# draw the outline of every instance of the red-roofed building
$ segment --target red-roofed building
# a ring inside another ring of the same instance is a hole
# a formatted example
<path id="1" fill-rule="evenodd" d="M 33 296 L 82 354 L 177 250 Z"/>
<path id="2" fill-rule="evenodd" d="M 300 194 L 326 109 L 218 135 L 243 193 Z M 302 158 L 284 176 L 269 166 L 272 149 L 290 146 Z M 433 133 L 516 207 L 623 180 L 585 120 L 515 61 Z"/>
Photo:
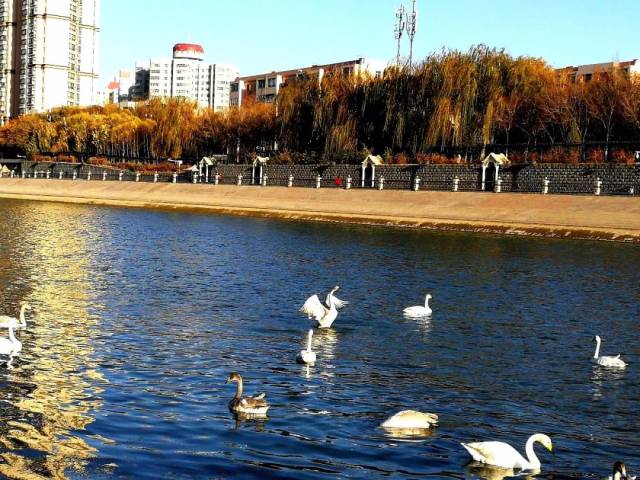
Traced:
<path id="1" fill-rule="evenodd" d="M 215 64 L 211 65 L 204 62 L 204 49 L 201 45 L 190 43 L 176 43 L 173 48 L 173 59 L 154 59 L 150 60 L 149 79 L 149 98 L 175 97 L 184 98 L 196 101 L 199 105 L 219 110 L 228 108 L 230 83 L 237 77 L 239 73 L 237 68 L 231 65 L 223 64 Z"/>

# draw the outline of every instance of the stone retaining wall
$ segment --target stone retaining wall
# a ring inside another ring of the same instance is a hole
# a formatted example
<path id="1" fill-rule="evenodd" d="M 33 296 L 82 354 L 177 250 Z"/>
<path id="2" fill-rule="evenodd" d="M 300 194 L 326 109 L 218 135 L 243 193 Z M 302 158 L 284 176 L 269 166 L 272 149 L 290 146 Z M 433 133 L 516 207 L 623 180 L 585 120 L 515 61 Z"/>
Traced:
<path id="1" fill-rule="evenodd" d="M 499 170 L 502 192 L 542 192 L 545 178 L 549 180 L 548 193 L 571 193 L 593 194 L 596 188 L 596 181 L 601 180 L 601 194 L 640 194 L 640 165 L 631 166 L 621 165 L 585 165 L 540 164 L 536 165 L 513 165 Z M 244 185 L 259 184 L 265 175 L 269 186 L 287 186 L 292 175 L 294 187 L 316 187 L 317 176 L 321 176 L 321 188 L 344 188 L 350 176 L 352 188 L 361 188 L 363 184 L 361 165 L 264 165 L 262 169 L 244 164 L 220 164 L 209 169 L 209 176 L 197 178 L 199 184 L 207 181 L 212 184 L 217 173 L 221 184 L 237 184 L 239 174 Z M 419 190 L 452 190 L 457 177 L 459 191 L 476 191 L 482 189 L 482 167 L 478 165 L 459 164 L 455 165 L 384 165 L 376 167 L 373 181 L 370 174 L 365 175 L 365 188 L 379 188 L 380 178 L 384 178 L 384 189 L 414 189 L 416 178 L 420 179 Z M 136 173 L 109 167 L 75 163 L 32 162 L 24 161 L 17 173 L 24 171 L 26 176 L 32 178 L 38 171 L 38 177 L 44 178 L 47 170 L 51 178 L 59 178 L 60 173 L 66 178 L 87 179 L 90 172 L 92 180 L 103 180 L 103 172 L 107 173 L 106 180 L 119 180 L 122 171 L 122 181 L 136 181 Z M 180 183 L 193 183 L 192 172 L 181 172 L 175 180 Z M 157 182 L 173 182 L 173 173 L 162 173 L 157 176 Z M 154 182 L 154 174 L 140 174 L 137 181 Z M 493 188 L 493 182 L 487 182 L 487 189 Z M 491 177 L 490 167 L 486 172 Z"/>

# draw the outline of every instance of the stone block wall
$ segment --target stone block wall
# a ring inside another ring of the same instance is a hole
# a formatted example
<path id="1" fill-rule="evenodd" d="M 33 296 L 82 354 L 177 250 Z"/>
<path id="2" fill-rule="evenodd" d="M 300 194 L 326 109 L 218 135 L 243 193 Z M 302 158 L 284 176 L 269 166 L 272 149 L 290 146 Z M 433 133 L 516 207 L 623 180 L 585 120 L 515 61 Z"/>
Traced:
<path id="1" fill-rule="evenodd" d="M 499 170 L 499 177 L 502 181 L 501 189 L 505 192 L 541 192 L 545 178 L 549 180 L 549 193 L 576 194 L 594 194 L 598 178 L 602 181 L 601 194 L 640 194 L 640 165 L 633 166 L 604 164 L 599 165 L 538 164 L 534 165 L 513 165 Z M 370 177 L 366 178 L 366 188 L 378 188 L 381 176 L 385 179 L 384 189 L 412 189 L 416 178 L 420 178 L 420 190 L 452 190 L 455 178 L 459 179 L 459 191 L 481 191 L 482 168 L 478 165 L 456 164 L 452 165 L 383 165 L 375 167 L 375 177 L 372 182 Z M 360 165 L 267 165 L 262 166 L 262 173 L 267 176 L 267 185 L 272 186 L 288 186 L 289 176 L 293 175 L 293 186 L 315 188 L 316 178 L 321 176 L 321 188 L 345 188 L 349 176 L 352 181 L 352 188 L 362 188 L 362 169 Z M 45 172 L 50 171 L 50 178 L 59 178 L 60 171 L 66 179 L 72 178 L 75 171 L 77 179 L 86 180 L 90 171 L 92 180 L 102 180 L 103 171 L 107 173 L 107 180 L 118 180 L 121 171 L 123 181 L 136 181 L 136 173 L 109 167 L 75 163 L 33 162 L 25 161 L 20 165 L 27 177 L 33 178 L 38 171 L 38 178 L 45 178 Z M 199 183 L 213 183 L 216 173 L 220 175 L 219 184 L 237 184 L 238 176 L 242 174 L 242 185 L 260 184 L 259 170 L 248 164 L 220 164 L 209 169 L 209 178 L 202 176 L 197 179 Z M 176 178 L 179 183 L 193 182 L 193 172 L 183 172 Z M 158 174 L 158 182 L 173 182 L 173 173 Z M 154 174 L 140 174 L 138 182 L 154 182 Z"/>

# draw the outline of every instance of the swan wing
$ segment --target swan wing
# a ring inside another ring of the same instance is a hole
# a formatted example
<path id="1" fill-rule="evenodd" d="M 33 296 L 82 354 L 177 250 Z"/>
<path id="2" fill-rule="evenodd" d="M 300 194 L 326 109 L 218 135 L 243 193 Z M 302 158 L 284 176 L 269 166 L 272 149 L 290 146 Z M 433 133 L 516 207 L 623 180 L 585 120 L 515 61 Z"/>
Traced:
<path id="1" fill-rule="evenodd" d="M 427 429 L 437 424 L 438 420 L 438 415 L 431 413 L 427 413 L 411 410 L 405 410 L 398 413 L 387 419 L 381 426 L 384 428 L 398 428 L 402 429 L 404 428 Z"/>
<path id="2" fill-rule="evenodd" d="M 505 468 L 526 468 L 528 464 L 527 460 L 522 457 L 512 446 L 504 442 L 488 441 L 489 442 L 463 443 L 461 444 L 469 453 L 473 459 L 478 462 Z"/>
<path id="3" fill-rule="evenodd" d="M 14 328 L 18 326 L 19 326 L 19 321 L 17 318 L 4 315 L 0 316 L 0 328 L 9 328 L 10 325 L 14 327 Z"/>
<path id="4" fill-rule="evenodd" d="M 317 295 L 313 295 L 307 299 L 303 306 L 300 308 L 300 312 L 307 315 L 310 319 L 312 318 L 319 321 L 327 314 L 328 310 L 320 301 Z"/>
<path id="5" fill-rule="evenodd" d="M 255 397 L 245 397 L 241 399 L 240 405 L 245 408 L 254 409 L 268 407 L 268 403 L 264 397 L 266 395 L 262 394 Z"/>
<path id="6" fill-rule="evenodd" d="M 597 364 L 606 367 L 611 367 L 622 368 L 626 367 L 626 363 L 622 360 L 620 355 L 614 356 L 616 357 L 610 356 L 602 356 L 597 359 Z"/>
<path id="7" fill-rule="evenodd" d="M 334 296 L 333 297 L 333 301 L 335 308 L 339 310 L 340 309 L 345 308 L 343 307 L 349 304 L 349 302 L 348 301 L 344 301 Z M 327 303 L 328 305 L 328 300 Z"/>

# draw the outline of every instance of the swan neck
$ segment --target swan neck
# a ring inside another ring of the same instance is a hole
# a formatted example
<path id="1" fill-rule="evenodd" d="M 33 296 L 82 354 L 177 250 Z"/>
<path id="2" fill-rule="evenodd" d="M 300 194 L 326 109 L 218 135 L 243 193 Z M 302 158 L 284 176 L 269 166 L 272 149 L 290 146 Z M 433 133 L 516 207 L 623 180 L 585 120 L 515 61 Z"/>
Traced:
<path id="1" fill-rule="evenodd" d="M 241 378 L 240 377 L 237 381 L 237 385 L 235 398 L 238 399 L 240 399 L 242 395 L 243 391 L 243 382 Z"/>
<path id="2" fill-rule="evenodd" d="M 10 341 L 15 344 L 16 342 L 17 344 L 17 340 L 14 334 L 14 330 L 12 325 L 10 324 L 8 329 L 9 337 Z"/>
<path id="3" fill-rule="evenodd" d="M 429 296 L 426 296 L 425 301 L 425 308 L 428 309 L 429 307 L 429 300 L 430 300 Z"/>
<path id="4" fill-rule="evenodd" d="M 596 337 L 596 348 L 594 354 L 594 359 L 598 359 L 599 358 L 599 354 L 601 343 L 601 339 Z"/>
<path id="5" fill-rule="evenodd" d="M 25 315 L 26 305 L 22 305 L 20 309 L 19 321 L 20 321 L 21 326 L 26 327 L 26 322 Z"/>
<path id="6" fill-rule="evenodd" d="M 328 296 L 328 305 L 330 309 L 333 308 L 334 308 L 334 302 L 333 291 L 331 291 Z"/>
<path id="7" fill-rule="evenodd" d="M 525 451 L 527 456 L 527 460 L 530 464 L 531 468 L 539 470 L 541 465 L 539 460 L 535 452 L 533 447 L 535 442 L 540 440 L 536 439 L 536 435 L 532 435 L 528 440 L 526 444 Z"/>

